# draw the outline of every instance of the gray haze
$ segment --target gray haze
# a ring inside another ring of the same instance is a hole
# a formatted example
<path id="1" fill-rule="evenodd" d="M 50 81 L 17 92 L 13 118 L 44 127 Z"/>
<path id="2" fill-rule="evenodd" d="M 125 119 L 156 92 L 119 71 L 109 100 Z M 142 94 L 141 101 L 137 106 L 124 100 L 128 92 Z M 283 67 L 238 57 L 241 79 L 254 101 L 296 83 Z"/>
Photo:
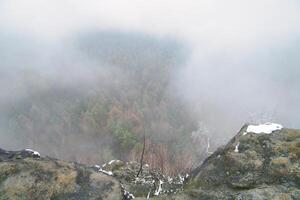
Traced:
<path id="1" fill-rule="evenodd" d="M 111 68 L 95 68 L 95 63 L 79 52 L 76 40 L 82 34 L 95 31 L 104 32 L 125 33 L 125 35 L 145 35 L 158 41 L 175 40 L 183 46 L 180 51 L 184 51 L 185 58 L 184 65 L 172 72 L 172 92 L 180 97 L 192 111 L 200 126 L 206 126 L 208 130 L 207 134 L 215 140 L 215 145 L 226 142 L 245 122 L 259 122 L 273 121 L 292 128 L 300 128 L 299 114 L 300 107 L 300 3 L 295 0 L 251 0 L 241 1 L 237 0 L 219 1 L 215 0 L 159 1 L 148 1 L 134 0 L 126 1 L 106 0 L 102 1 L 94 0 L 89 1 L 47 0 L 43 1 L 27 0 L 0 0 L 0 112 L 5 113 L 5 106 L 9 103 L 21 101 L 34 90 L 43 91 L 47 89 L 43 84 L 36 85 L 35 82 L 51 81 L 54 87 L 70 87 L 83 95 L 101 77 L 102 82 L 96 84 L 110 84 L 112 79 L 122 79 L 122 76 L 115 78 Z M 0 145 L 9 148 L 25 148 L 17 135 L 9 134 L 0 128 Z M 37 72 L 37 76 L 22 76 L 28 72 Z M 0 120 L 8 117 L 2 114 Z"/>

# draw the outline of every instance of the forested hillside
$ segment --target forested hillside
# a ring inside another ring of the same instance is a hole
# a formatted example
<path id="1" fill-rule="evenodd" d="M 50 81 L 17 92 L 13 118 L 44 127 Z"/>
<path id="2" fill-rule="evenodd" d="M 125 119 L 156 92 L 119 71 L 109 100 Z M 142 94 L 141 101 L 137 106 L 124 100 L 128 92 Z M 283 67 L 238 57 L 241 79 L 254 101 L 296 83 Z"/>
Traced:
<path id="1" fill-rule="evenodd" d="M 175 40 L 154 38 L 147 35 L 110 32 L 96 32 L 94 33 L 82 33 L 61 45 L 65 48 L 72 49 L 67 56 L 58 50 L 55 55 L 51 55 L 52 64 L 55 68 L 55 74 L 50 70 L 45 72 L 32 68 L 21 68 L 16 72 L 7 72 L 7 77 L 13 77 L 15 90 L 25 91 L 20 97 L 8 102 L 4 102 L 5 107 L 1 115 L 4 131 L 19 139 L 20 146 L 34 148 L 45 154 L 73 161 L 89 164 L 100 164 L 112 159 L 118 159 L 130 161 L 139 161 L 143 146 L 143 137 L 145 133 L 146 141 L 145 161 L 153 168 L 160 169 L 162 172 L 172 174 L 189 169 L 198 164 L 206 155 L 206 138 L 195 140 L 192 136 L 192 132 L 196 130 L 198 125 L 192 114 L 193 112 L 184 105 L 170 82 L 173 74 L 185 63 L 187 48 Z M 24 63 L 25 66 L 32 63 Z"/>

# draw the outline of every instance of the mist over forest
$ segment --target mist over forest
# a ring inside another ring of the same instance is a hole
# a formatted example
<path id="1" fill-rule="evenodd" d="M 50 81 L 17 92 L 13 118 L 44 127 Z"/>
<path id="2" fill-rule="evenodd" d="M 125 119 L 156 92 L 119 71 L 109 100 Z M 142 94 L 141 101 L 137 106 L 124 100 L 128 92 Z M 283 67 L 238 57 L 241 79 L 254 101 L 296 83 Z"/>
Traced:
<path id="1" fill-rule="evenodd" d="M 33 148 L 44 154 L 67 160 L 88 164 L 100 164 L 113 159 L 119 159 L 129 161 L 138 161 L 142 150 L 144 134 L 146 139 L 145 161 L 152 167 L 171 174 L 189 170 L 197 166 L 214 150 L 234 135 L 244 123 L 263 123 L 271 121 L 280 123 L 287 127 L 299 128 L 300 98 L 300 24 L 299 1 L 250 1 L 242 2 L 232 0 L 220 3 L 216 1 L 152 1 L 144 2 L 136 0 L 128 2 L 110 1 L 54 1 L 39 2 L 31 0 L 25 1 L 5 0 L 0 3 L 0 148 L 15 149 Z"/>

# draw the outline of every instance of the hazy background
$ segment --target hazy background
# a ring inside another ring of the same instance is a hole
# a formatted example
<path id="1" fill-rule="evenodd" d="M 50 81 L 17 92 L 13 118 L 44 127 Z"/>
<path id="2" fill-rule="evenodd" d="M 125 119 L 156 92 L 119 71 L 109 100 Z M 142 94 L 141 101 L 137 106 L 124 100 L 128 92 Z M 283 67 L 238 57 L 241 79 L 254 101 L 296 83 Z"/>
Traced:
<path id="1" fill-rule="evenodd" d="M 67 130 L 60 129 L 51 141 L 48 135 L 53 135 L 54 125 L 49 128 L 49 124 L 59 124 L 60 120 L 50 122 L 48 117 L 57 114 L 62 116 L 70 110 L 74 113 L 81 100 L 103 94 L 102 102 L 118 102 L 131 101 L 129 97 L 133 97 L 138 102 L 148 102 L 147 98 L 141 97 L 142 91 L 155 91 L 150 98 L 165 96 L 167 100 L 148 100 L 154 105 L 139 103 L 127 107 L 137 109 L 131 113 L 151 113 L 151 126 L 144 123 L 150 117 L 136 117 L 143 119 L 141 123 L 153 135 L 160 135 L 162 141 L 171 143 L 182 139 L 171 140 L 177 129 L 194 141 L 204 136 L 210 138 L 212 150 L 232 137 L 245 122 L 257 123 L 271 121 L 280 123 L 287 127 L 300 128 L 299 114 L 300 107 L 300 3 L 295 0 L 250 0 L 245 1 L 231 0 L 223 1 L 209 0 L 163 1 L 153 0 L 149 1 L 133 0 L 128 1 L 100 0 L 47 0 L 43 1 L 31 0 L 0 0 L 0 144 L 2 148 L 19 149 L 28 147 L 35 148 L 43 153 L 71 160 L 94 163 L 81 157 L 96 153 L 102 154 L 96 150 L 112 139 L 100 136 L 95 143 L 94 136 L 80 138 L 77 134 L 85 131 L 96 135 L 102 130 L 78 129 L 69 122 Z M 21 121 L 26 124 L 28 110 L 40 120 L 46 115 L 42 125 L 39 120 L 39 128 L 31 121 L 30 129 L 26 125 L 26 134 L 11 128 Z M 180 106 L 180 119 L 186 119 L 186 122 L 175 122 L 161 115 L 155 119 L 157 113 L 173 108 L 175 104 Z M 108 153 L 95 161 L 101 162 L 118 156 Z M 72 142 L 58 144 L 56 140 L 61 140 L 68 134 L 73 136 L 66 139 Z M 201 143 L 199 152 L 203 152 L 207 144 L 207 139 Z M 85 144 L 92 147 L 76 150 L 77 144 Z M 80 158 L 73 156 L 79 152 L 84 153 Z M 131 132 L 141 134 L 141 130 L 137 128 Z M 160 102 L 167 103 L 172 108 L 168 108 Z M 150 107 L 152 112 L 141 109 Z M 101 124 L 100 117 L 96 123 Z M 159 121 L 163 123 L 154 127 Z"/>

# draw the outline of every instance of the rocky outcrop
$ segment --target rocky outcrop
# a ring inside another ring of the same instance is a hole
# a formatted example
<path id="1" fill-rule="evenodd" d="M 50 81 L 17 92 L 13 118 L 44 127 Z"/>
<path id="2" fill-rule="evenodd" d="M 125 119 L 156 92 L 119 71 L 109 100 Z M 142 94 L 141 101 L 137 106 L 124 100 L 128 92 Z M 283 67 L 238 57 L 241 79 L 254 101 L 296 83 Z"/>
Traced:
<path id="1" fill-rule="evenodd" d="M 155 199 L 192 200 L 228 199 L 237 200 L 263 200 L 267 199 L 282 200 L 300 200 L 300 130 L 284 129 L 277 125 L 267 124 L 259 127 L 245 125 L 235 137 L 226 145 L 220 148 L 205 160 L 201 166 L 191 172 L 190 176 L 186 175 L 179 175 L 175 177 L 167 177 L 145 165 L 141 176 L 135 177 L 139 168 L 138 163 L 115 160 L 100 166 L 87 167 L 79 164 L 62 161 L 47 157 L 40 157 L 39 153 L 32 150 L 25 150 L 16 152 L 0 150 L 0 199 L 74 199 L 117 199 L 144 199 L 151 198 Z"/>
<path id="2" fill-rule="evenodd" d="M 258 199 L 300 199 L 300 130 L 285 129 L 275 130 L 270 133 L 252 133 L 246 124 L 235 137 L 225 146 L 219 149 L 206 160 L 200 167 L 193 171 L 190 179 L 185 188 L 185 193 L 189 199 L 239 199 L 243 200 Z"/>
<path id="3" fill-rule="evenodd" d="M 43 158 L 36 152 L 31 150 L 15 151 L 7 151 L 0 149 L 0 200 L 7 200 L 67 200 L 103 199 L 111 200 L 118 199 L 122 199 L 121 186 L 119 182 L 115 179 L 102 173 L 100 173 L 91 168 L 79 164 L 58 160 L 51 158 Z"/>

